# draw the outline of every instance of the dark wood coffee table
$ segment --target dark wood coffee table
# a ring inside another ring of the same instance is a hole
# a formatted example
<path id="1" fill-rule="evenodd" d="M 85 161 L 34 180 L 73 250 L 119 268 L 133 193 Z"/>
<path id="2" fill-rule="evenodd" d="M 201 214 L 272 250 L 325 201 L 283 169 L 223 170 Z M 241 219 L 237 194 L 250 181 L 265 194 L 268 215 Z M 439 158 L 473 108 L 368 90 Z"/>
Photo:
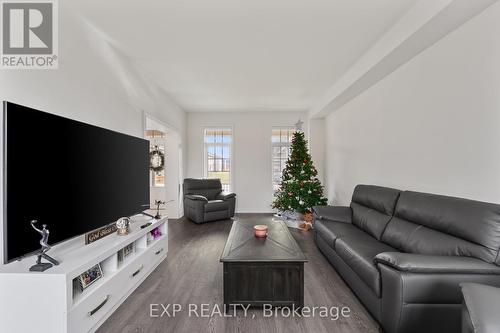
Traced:
<path id="1" fill-rule="evenodd" d="M 275 306 L 291 306 L 302 307 L 304 302 L 304 263 L 307 259 L 290 233 L 284 222 L 278 220 L 267 223 L 235 220 L 230 232 L 220 259 L 223 264 L 223 273 L 224 305 L 239 304 L 257 306 L 268 304 Z M 253 227 L 257 224 L 267 224 L 269 229 L 267 238 L 258 238 L 254 236 Z"/>

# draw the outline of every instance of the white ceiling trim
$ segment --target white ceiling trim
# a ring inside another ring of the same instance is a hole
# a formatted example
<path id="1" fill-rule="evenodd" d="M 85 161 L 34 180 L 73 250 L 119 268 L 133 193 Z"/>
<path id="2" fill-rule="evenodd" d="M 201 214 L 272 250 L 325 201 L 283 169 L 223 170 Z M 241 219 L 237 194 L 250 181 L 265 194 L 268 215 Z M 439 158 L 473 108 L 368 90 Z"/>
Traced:
<path id="1" fill-rule="evenodd" d="M 315 118 L 323 117 L 338 109 L 342 106 L 385 77 L 467 21 L 478 14 L 498 0 L 420 0 L 366 53 L 337 81 L 309 111 L 310 117 Z"/>

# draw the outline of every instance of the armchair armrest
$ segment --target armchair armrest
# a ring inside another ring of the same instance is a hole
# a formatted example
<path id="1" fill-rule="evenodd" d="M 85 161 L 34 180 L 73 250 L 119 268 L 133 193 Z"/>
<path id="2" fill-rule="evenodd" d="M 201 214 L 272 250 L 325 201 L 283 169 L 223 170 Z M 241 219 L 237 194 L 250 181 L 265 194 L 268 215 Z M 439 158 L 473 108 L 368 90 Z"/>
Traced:
<path id="1" fill-rule="evenodd" d="M 216 199 L 221 200 L 225 200 L 236 197 L 236 194 L 234 193 L 226 192 L 222 192 L 217 195 Z"/>
<path id="2" fill-rule="evenodd" d="M 185 195 L 185 198 L 196 201 L 203 201 L 208 202 L 208 199 L 205 197 L 201 195 L 198 195 L 189 194 Z"/>
<path id="3" fill-rule="evenodd" d="M 352 211 L 350 207 L 342 206 L 314 206 L 313 209 L 316 218 L 325 220 L 329 220 L 348 223 L 351 223 L 352 219 Z"/>
<path id="4" fill-rule="evenodd" d="M 450 256 L 427 255 L 419 254 L 391 252 L 386 252 L 376 255 L 373 261 L 377 264 L 383 264 L 402 272 L 425 273 L 444 273 L 467 274 L 496 274 L 500 275 L 500 267 L 475 258 L 468 257 Z"/>

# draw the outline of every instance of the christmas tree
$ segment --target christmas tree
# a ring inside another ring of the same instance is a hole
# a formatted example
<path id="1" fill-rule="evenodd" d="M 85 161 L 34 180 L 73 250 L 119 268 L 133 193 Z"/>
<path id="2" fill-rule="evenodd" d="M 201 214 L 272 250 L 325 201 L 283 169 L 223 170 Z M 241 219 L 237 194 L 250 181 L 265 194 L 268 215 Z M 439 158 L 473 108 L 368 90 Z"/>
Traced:
<path id="1" fill-rule="evenodd" d="M 304 133 L 300 131 L 296 131 L 293 136 L 292 140 L 291 153 L 282 174 L 282 180 L 280 188 L 275 194 L 275 199 L 273 202 L 272 207 L 282 211 L 295 211 L 303 214 L 310 212 L 312 207 L 318 205 L 327 205 L 327 199 L 323 195 L 323 188 L 317 176 L 317 171 L 313 164 L 311 157 L 308 151 L 307 144 Z"/>

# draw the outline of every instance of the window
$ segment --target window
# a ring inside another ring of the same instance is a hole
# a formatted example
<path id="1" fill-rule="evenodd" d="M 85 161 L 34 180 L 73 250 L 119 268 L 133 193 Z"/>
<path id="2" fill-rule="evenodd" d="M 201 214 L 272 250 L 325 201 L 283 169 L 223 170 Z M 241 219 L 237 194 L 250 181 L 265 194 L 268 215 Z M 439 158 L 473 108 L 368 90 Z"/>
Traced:
<path id="1" fill-rule="evenodd" d="M 205 178 L 220 178 L 222 185 L 224 191 L 230 191 L 231 185 L 231 158 L 232 128 L 206 128 L 204 135 L 204 142 Z"/>
<path id="2" fill-rule="evenodd" d="M 292 138 L 295 131 L 294 127 L 276 127 L 272 129 L 272 135 L 271 139 L 272 145 L 272 178 L 273 190 L 276 191 L 278 190 L 281 183 L 282 171 L 285 168 L 290 152 Z"/>

